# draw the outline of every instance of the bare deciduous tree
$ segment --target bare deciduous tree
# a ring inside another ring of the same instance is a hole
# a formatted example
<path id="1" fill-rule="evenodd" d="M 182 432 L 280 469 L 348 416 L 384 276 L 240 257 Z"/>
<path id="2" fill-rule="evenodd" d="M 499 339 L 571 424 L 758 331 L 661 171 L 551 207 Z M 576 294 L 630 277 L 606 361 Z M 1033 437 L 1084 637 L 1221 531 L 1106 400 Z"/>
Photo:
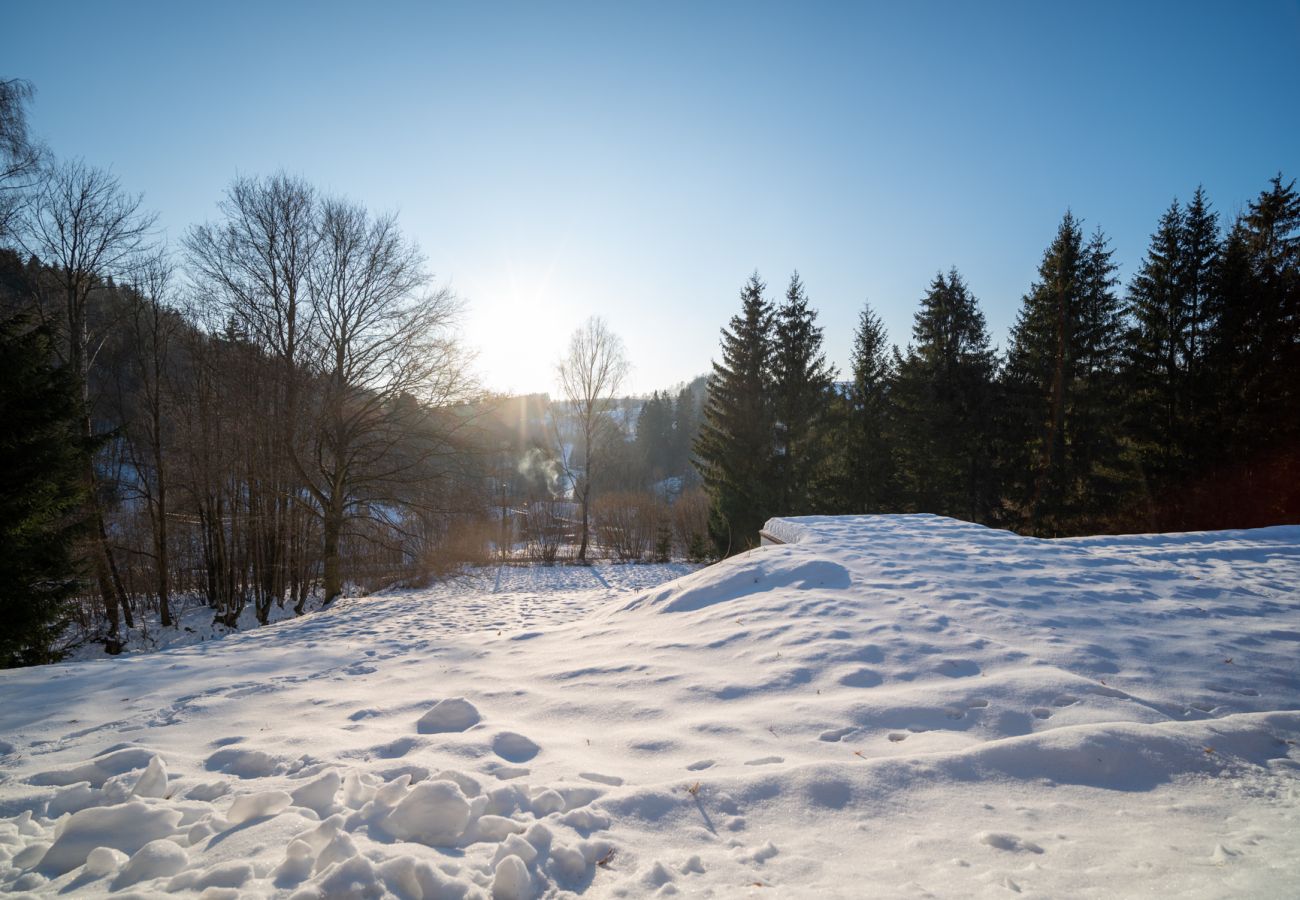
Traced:
<path id="1" fill-rule="evenodd" d="M 78 380 L 84 405 L 83 430 L 88 439 L 94 437 L 88 379 L 100 336 L 92 333 L 89 314 L 92 294 L 110 279 L 127 277 L 147 243 L 155 217 L 142 212 L 142 196 L 124 193 L 115 175 L 79 161 L 59 163 L 46 171 L 37 190 L 22 207 L 17 220 L 17 237 L 24 249 L 50 266 L 54 278 L 41 281 L 41 310 L 62 320 L 68 366 Z M 90 490 L 91 517 L 98 536 L 94 565 L 109 619 L 109 648 L 117 642 L 119 607 L 131 626 L 131 614 L 108 540 L 102 507 L 98 500 L 97 479 L 93 456 L 88 455 L 85 462 L 86 479 Z"/>
<path id="2" fill-rule="evenodd" d="M 581 509 L 581 532 L 578 562 L 585 563 L 589 540 L 589 509 L 591 497 L 592 474 L 596 469 L 594 455 L 603 433 L 613 425 L 610 414 L 614 406 L 614 399 L 629 369 L 622 340 L 612 332 L 601 317 L 591 317 L 571 335 L 568 351 L 558 364 L 558 377 L 576 424 L 584 455 L 582 474 L 575 486 Z"/>
<path id="3" fill-rule="evenodd" d="M 170 573 L 167 519 L 170 511 L 168 503 L 169 464 L 164 450 L 172 424 L 168 401 L 168 383 L 174 338 L 183 326 L 179 313 L 169 305 L 172 291 L 173 269 L 165 254 L 160 252 L 144 260 L 137 268 L 131 281 L 129 320 L 127 324 L 133 397 L 124 425 L 131 439 L 126 442 L 139 489 L 145 502 L 153 534 L 154 574 L 162 626 L 171 626 Z"/>
<path id="4" fill-rule="evenodd" d="M 291 526 L 296 495 L 292 462 L 299 435 L 302 360 L 312 315 L 307 300 L 307 282 L 316 252 L 318 234 L 315 224 L 317 201 L 314 189 L 303 180 L 280 173 L 267 179 L 238 178 L 219 205 L 224 221 L 192 228 L 185 241 L 192 274 L 204 302 L 221 314 L 224 325 L 268 358 L 271 369 L 257 386 L 262 397 L 252 398 L 269 404 L 269 419 L 247 422 L 249 443 L 248 500 L 258 620 L 266 624 L 272 602 L 283 603 L 286 589 L 301 595 L 304 573 L 291 555 Z"/>
<path id="5" fill-rule="evenodd" d="M 31 140 L 27 128 L 26 105 L 35 93 L 30 82 L 20 79 L 0 79 L 0 239 L 6 235 L 17 211 L 24 192 L 32 187 L 38 179 L 44 154 L 43 148 Z"/>
<path id="6" fill-rule="evenodd" d="M 317 251 L 309 278 L 313 314 L 308 369 L 319 382 L 309 451 L 294 457 L 299 474 L 320 507 L 323 541 L 324 597 L 328 604 L 343 590 L 339 542 L 347 519 L 368 502 L 382 502 L 402 482 L 425 475 L 422 464 L 431 447 L 416 434 L 430 422 L 424 410 L 460 398 L 468 387 L 466 357 L 452 337 L 461 306 L 449 289 L 426 291 L 429 280 L 419 250 L 402 236 L 393 215 L 372 216 L 358 204 L 333 199 L 322 202 L 316 219 Z"/>

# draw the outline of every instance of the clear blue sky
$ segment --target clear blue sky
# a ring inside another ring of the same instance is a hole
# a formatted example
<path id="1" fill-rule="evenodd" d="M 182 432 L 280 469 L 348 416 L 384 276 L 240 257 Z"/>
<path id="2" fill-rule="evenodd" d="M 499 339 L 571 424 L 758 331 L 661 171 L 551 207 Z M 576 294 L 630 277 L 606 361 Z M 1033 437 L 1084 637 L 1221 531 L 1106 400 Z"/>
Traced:
<path id="1" fill-rule="evenodd" d="M 844 370 L 857 311 L 866 299 L 881 313 L 894 341 L 906 344 L 917 299 L 937 269 L 958 266 L 982 302 L 995 340 L 1001 343 L 1065 208 L 1110 234 L 1127 281 L 1163 208 L 1203 183 L 1220 213 L 1231 216 L 1278 171 L 1300 176 L 1300 3 L 895 3 L 891 4 L 557 3 L 44 3 L 7 4 L 0 18 L 0 74 L 35 82 L 34 129 L 57 153 L 112 167 L 129 189 L 142 191 L 174 243 L 190 224 L 209 218 L 231 176 L 285 169 L 379 209 L 396 209 L 439 277 L 469 301 L 466 333 L 489 387 L 552 390 L 554 363 L 569 333 L 589 314 L 601 313 L 625 339 L 634 368 L 631 389 L 647 392 L 706 371 L 746 275 L 757 268 L 776 295 L 796 267 L 822 317 L 830 358 Z"/>

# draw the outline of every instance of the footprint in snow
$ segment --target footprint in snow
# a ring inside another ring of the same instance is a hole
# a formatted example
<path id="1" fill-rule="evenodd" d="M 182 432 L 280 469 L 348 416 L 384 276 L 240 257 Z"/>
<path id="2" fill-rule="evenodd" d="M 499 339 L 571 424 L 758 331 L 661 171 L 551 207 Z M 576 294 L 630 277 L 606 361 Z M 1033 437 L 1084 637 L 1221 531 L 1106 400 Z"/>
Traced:
<path id="1" fill-rule="evenodd" d="M 1045 853 L 1043 848 L 1032 842 L 1021 839 L 1018 835 L 1009 833 L 991 832 L 981 832 L 976 836 L 979 842 L 996 849 L 1012 852 L 1031 852 L 1037 854 Z"/>
<path id="2" fill-rule="evenodd" d="M 706 759 L 704 760 L 696 761 L 686 766 L 687 771 L 701 771 L 712 767 L 715 765 L 715 761 L 711 759 Z"/>
<path id="3" fill-rule="evenodd" d="M 1044 720 L 1052 718 L 1052 713 L 1049 709 L 1042 707 L 1036 707 L 1031 710 L 1031 714 L 1036 718 Z"/>
<path id="4" fill-rule="evenodd" d="M 778 764 L 784 762 L 783 756 L 766 756 L 744 762 L 748 766 L 757 766 L 774 764 Z"/>
<path id="5" fill-rule="evenodd" d="M 888 734 L 888 741 L 896 743 L 904 741 L 908 736 L 907 734 L 896 732 L 892 732 Z"/>
<path id="6" fill-rule="evenodd" d="M 616 776 L 606 775 L 594 772 L 582 772 L 578 775 L 586 780 L 611 786 L 620 786 L 624 783 L 624 779 Z"/>
<path id="7" fill-rule="evenodd" d="M 511 765 L 499 765 L 490 769 L 490 773 L 499 780 L 511 780 L 529 775 L 531 771 L 528 767 Z"/>
<path id="8" fill-rule="evenodd" d="M 952 678 L 969 677 L 981 674 L 981 668 L 973 661 L 961 659 L 946 659 L 939 667 L 939 674 Z"/>
<path id="9" fill-rule="evenodd" d="M 826 742 L 838 742 L 848 735 L 856 731 L 855 727 L 850 726 L 826 731 L 819 735 L 819 740 Z"/>
<path id="10" fill-rule="evenodd" d="M 513 763 L 522 763 L 532 759 L 540 752 L 541 747 L 525 736 L 512 732 L 500 732 L 492 740 L 491 745 L 494 752 L 499 756 Z"/>

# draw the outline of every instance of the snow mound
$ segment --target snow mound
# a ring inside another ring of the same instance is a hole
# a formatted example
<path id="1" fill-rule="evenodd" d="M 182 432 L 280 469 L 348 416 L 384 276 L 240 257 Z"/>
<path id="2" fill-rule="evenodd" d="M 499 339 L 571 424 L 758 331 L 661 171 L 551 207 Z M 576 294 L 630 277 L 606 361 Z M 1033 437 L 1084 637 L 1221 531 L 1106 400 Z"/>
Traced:
<path id="1" fill-rule="evenodd" d="M 695 611 L 705 607 L 758 594 L 770 595 L 772 591 L 791 589 L 803 591 L 818 589 L 834 590 L 847 588 L 851 582 L 849 572 L 843 565 L 827 559 L 808 558 L 782 546 L 753 551 L 725 560 L 710 568 L 678 580 L 664 590 L 645 595 L 626 605 L 628 609 L 649 607 L 665 613 Z"/>

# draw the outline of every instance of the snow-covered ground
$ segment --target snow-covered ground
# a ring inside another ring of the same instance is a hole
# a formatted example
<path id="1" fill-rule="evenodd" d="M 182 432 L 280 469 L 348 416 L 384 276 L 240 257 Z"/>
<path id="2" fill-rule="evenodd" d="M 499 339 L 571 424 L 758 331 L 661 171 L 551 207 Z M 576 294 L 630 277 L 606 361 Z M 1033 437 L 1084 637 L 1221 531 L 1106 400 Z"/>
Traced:
<path id="1" fill-rule="evenodd" d="M 792 543 L 753 551 L 663 585 L 647 586 L 651 568 L 513 569 L 412 592 L 348 601 L 320 614 L 194 646 L 128 657 L 0 673 L 0 891 L 314 896 L 517 897 L 572 892 L 594 896 L 1119 896 L 1296 897 L 1300 874 L 1300 527 L 1206 534 L 1038 541 L 932 516 L 773 521 L 768 527 Z"/>
<path id="2" fill-rule="evenodd" d="M 486 629 L 529 621 L 531 617 L 552 623 L 575 617 L 612 592 L 625 592 L 655 586 L 699 567 L 691 564 L 621 564 L 600 562 L 589 566 L 567 565 L 539 566 L 516 565 L 468 570 L 418 594 L 423 602 L 443 604 L 440 613 L 454 629 Z M 121 627 L 122 654 L 129 655 L 183 647 L 222 639 L 258 628 L 255 608 L 250 604 L 243 609 L 237 629 L 215 622 L 213 611 L 200 596 L 185 596 L 173 600 L 174 626 L 162 627 L 156 612 L 136 611 L 136 628 Z M 102 642 L 84 641 L 67 653 L 65 663 L 98 660 L 106 657 Z M 268 619 L 271 625 L 296 618 L 291 604 L 270 607 Z M 320 612 L 321 604 L 318 595 L 306 602 L 306 616 Z"/>

